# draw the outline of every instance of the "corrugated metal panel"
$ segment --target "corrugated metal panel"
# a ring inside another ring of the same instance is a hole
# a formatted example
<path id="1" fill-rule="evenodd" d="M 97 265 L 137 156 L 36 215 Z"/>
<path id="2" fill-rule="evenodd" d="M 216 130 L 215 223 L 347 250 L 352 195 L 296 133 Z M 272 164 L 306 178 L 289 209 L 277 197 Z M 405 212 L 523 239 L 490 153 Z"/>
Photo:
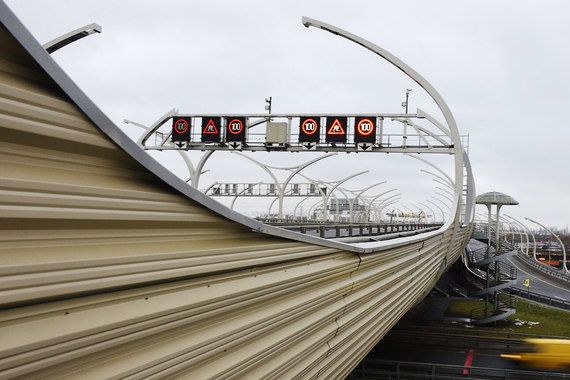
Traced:
<path id="1" fill-rule="evenodd" d="M 452 231 L 412 244 L 370 254 L 361 254 L 264 235 L 223 217 L 174 191 L 117 146 L 83 114 L 5 29 L 0 30 L 0 307 L 0 376 L 30 378 L 209 378 L 343 378 L 403 314 L 429 290 L 443 269 L 459 256 L 470 228 Z"/>

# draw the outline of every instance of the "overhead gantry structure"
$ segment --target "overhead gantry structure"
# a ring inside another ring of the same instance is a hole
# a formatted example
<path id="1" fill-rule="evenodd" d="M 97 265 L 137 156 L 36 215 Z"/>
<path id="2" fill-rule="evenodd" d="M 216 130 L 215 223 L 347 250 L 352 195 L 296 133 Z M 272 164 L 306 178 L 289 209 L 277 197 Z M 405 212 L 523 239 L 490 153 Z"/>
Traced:
<path id="1" fill-rule="evenodd" d="M 0 1 L 0 146 L 0 192 L 0 273 L 0 377 L 67 379 L 80 376 L 84 379 L 119 378 L 315 378 L 342 379 L 348 374 L 409 308 L 421 300 L 431 289 L 441 274 L 459 257 L 471 233 L 471 218 L 460 211 L 463 194 L 463 149 L 452 114 L 434 88 L 408 66 L 375 45 L 335 27 L 304 18 L 304 25 L 319 27 L 354 41 L 395 64 L 428 91 L 442 110 L 454 143 L 442 149 L 455 155 L 454 196 L 451 215 L 439 230 L 382 241 L 366 241 L 350 244 L 297 233 L 258 222 L 216 202 L 167 170 L 118 128 L 66 74 L 5 4 Z"/>

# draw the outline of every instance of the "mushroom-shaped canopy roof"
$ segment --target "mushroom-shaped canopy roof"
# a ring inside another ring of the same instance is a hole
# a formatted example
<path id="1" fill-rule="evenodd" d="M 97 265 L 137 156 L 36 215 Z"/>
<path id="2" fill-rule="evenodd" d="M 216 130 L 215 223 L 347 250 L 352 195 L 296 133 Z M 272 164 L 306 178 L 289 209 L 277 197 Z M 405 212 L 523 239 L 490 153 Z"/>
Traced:
<path id="1" fill-rule="evenodd" d="M 520 203 L 510 196 L 499 192 L 488 192 L 477 196 L 476 200 L 476 204 L 482 204 L 489 205 L 493 204 L 498 205 L 517 205 Z"/>

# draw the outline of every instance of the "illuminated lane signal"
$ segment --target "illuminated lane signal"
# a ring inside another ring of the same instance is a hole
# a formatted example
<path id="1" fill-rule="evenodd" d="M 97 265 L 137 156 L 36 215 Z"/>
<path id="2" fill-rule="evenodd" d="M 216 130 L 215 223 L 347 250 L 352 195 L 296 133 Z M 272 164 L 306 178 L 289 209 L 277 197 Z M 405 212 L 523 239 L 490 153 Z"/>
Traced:
<path id="1" fill-rule="evenodd" d="M 191 117 L 174 117 L 172 127 L 172 141 L 176 143 L 177 142 L 189 142 L 191 134 Z"/>
<path id="2" fill-rule="evenodd" d="M 304 142 L 312 142 L 316 143 L 320 142 L 320 117 L 313 117 L 309 116 L 300 118 L 299 137 L 299 142 L 303 143 Z"/>
<path id="3" fill-rule="evenodd" d="M 202 129 L 201 142 L 214 142 L 219 143 L 221 140 L 221 133 L 220 135 L 221 127 L 221 117 L 202 117 Z"/>
<path id="4" fill-rule="evenodd" d="M 355 124 L 354 143 L 369 143 L 374 144 L 376 141 L 377 130 L 376 121 L 376 117 L 355 117 Z"/>
<path id="5" fill-rule="evenodd" d="M 327 117 L 326 137 L 326 142 L 333 143 L 346 143 L 347 139 L 347 116 L 336 116 L 334 117 Z"/>
<path id="6" fill-rule="evenodd" d="M 226 142 L 240 142 L 244 143 L 246 140 L 246 133 L 247 129 L 246 124 L 246 117 L 230 117 L 225 119 L 227 120 L 226 128 Z"/>

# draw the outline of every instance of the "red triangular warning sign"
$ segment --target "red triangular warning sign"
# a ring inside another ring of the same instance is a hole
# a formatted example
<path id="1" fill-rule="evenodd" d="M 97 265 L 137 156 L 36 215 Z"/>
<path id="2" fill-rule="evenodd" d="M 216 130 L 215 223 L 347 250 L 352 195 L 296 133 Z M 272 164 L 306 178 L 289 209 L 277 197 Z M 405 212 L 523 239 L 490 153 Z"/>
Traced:
<path id="1" fill-rule="evenodd" d="M 345 133 L 345 131 L 342 125 L 339 120 L 340 119 L 335 119 L 328 131 L 327 134 L 332 135 L 344 135 Z"/>
<path id="2" fill-rule="evenodd" d="M 209 120 L 206 126 L 204 127 L 203 134 L 219 134 L 218 128 L 216 126 L 212 119 L 209 119 Z"/>

